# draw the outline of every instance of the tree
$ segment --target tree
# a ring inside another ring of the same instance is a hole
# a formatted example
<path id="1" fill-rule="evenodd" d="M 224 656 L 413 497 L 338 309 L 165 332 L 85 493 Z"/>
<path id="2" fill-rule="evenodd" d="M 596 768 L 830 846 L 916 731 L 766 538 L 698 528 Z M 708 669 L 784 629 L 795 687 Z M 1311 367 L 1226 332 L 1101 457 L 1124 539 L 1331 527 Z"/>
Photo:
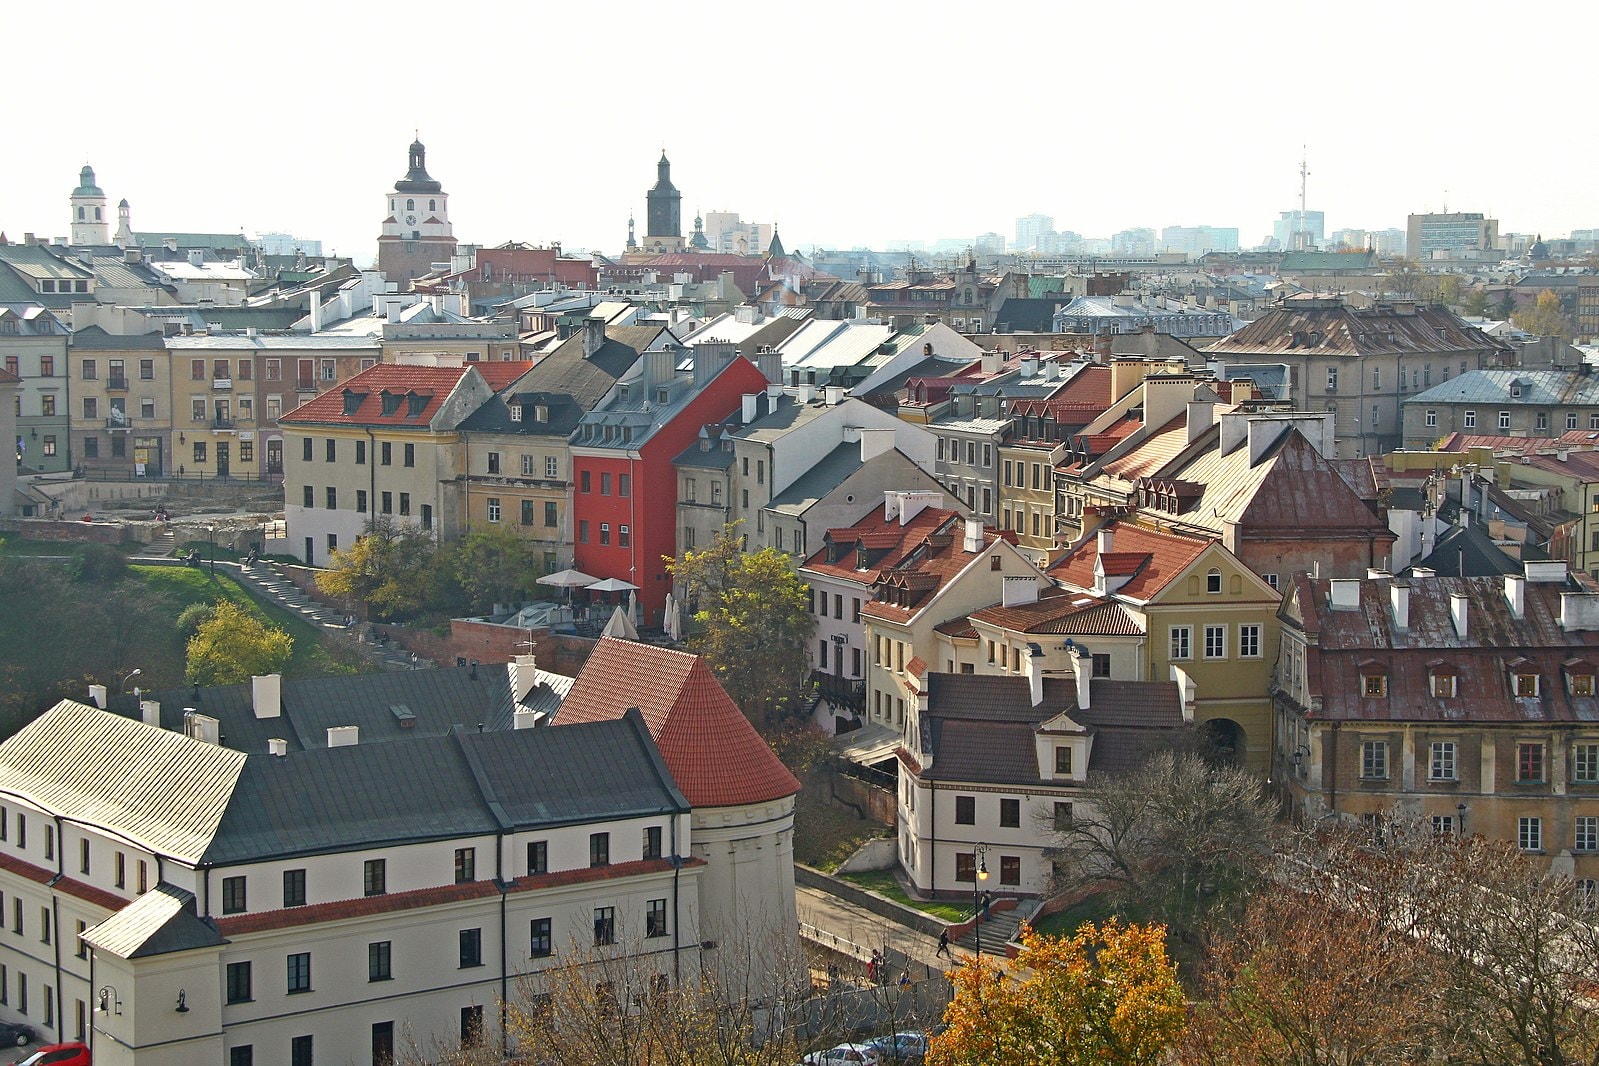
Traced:
<path id="1" fill-rule="evenodd" d="M 504 524 L 473 531 L 447 549 L 448 568 L 461 595 L 465 608 L 472 613 L 488 613 L 495 604 L 529 596 L 540 571 L 535 546 Z"/>
<path id="2" fill-rule="evenodd" d="M 732 698 L 757 727 L 773 722 L 785 701 L 801 691 L 809 672 L 809 642 L 816 628 L 808 590 L 795 573 L 787 555 L 770 548 L 746 554 L 734 523 L 727 526 L 703 552 L 690 551 L 666 563 L 699 628 L 690 643 L 717 675 Z"/>
<path id="3" fill-rule="evenodd" d="M 1499 299 L 1493 306 L 1499 320 L 1510 320 L 1515 312 L 1517 306 L 1513 290 L 1506 286 Z"/>
<path id="4" fill-rule="evenodd" d="M 1164 947 L 1165 931 L 1158 925 L 1122 925 L 1113 919 L 1100 928 L 1086 923 L 1071 937 L 1045 937 L 1025 927 L 1014 973 L 1007 975 L 993 965 L 967 962 L 950 974 L 955 994 L 945 1014 L 946 1030 L 931 1041 L 928 1066 L 1046 1066 L 1084 1066 L 1113 1063 L 1123 1066 L 1149 1066 L 1166 1061 L 1168 1049 L 1180 1038 L 1184 1025 L 1184 996 Z"/>
<path id="5" fill-rule="evenodd" d="M 333 551 L 329 568 L 317 574 L 317 588 L 333 598 L 365 604 L 373 617 L 389 619 L 414 615 L 436 601 L 438 588 L 437 545 L 428 531 L 379 518 L 348 548 Z"/>
<path id="6" fill-rule="evenodd" d="M 1569 340 L 1572 333 L 1570 322 L 1562 312 L 1560 298 L 1553 290 L 1545 289 L 1539 293 L 1532 307 L 1512 312 L 1511 321 L 1519 328 L 1538 336 L 1551 336 Z"/>
<path id="7" fill-rule="evenodd" d="M 1463 309 L 1468 316 L 1483 318 L 1487 316 L 1491 309 L 1491 299 L 1485 287 L 1473 287 L 1466 293 L 1463 303 Z"/>
<path id="8" fill-rule="evenodd" d="M 1196 934 L 1203 916 L 1215 902 L 1231 902 L 1251 883 L 1265 855 L 1275 815 L 1270 803 L 1263 797 L 1258 777 L 1234 765 L 1213 765 L 1195 751 L 1154 752 L 1137 770 L 1120 775 L 1096 774 L 1089 779 L 1084 800 L 1074 805 L 1073 818 L 1062 824 L 1051 819 L 1046 828 L 1054 838 L 1052 857 L 1059 875 L 1058 889 L 1111 885 L 1162 917 L 1180 936 Z"/>
<path id="9" fill-rule="evenodd" d="M 253 676 L 279 672 L 287 665 L 292 655 L 293 639 L 285 632 L 267 624 L 244 608 L 225 600 L 217 601 L 212 617 L 201 624 L 188 645 L 186 680 L 195 685 L 236 684 L 246 682 Z"/>
<path id="10" fill-rule="evenodd" d="M 1462 277 L 1458 274 L 1450 273 L 1439 277 L 1434 297 L 1437 302 L 1449 307 L 1455 307 L 1461 303 L 1463 288 Z"/>
<path id="11" fill-rule="evenodd" d="M 1380 284 L 1381 291 L 1390 292 L 1401 297 L 1416 298 L 1425 298 L 1436 290 L 1436 280 L 1424 271 L 1415 260 L 1399 256 L 1391 263 L 1388 275 Z"/>

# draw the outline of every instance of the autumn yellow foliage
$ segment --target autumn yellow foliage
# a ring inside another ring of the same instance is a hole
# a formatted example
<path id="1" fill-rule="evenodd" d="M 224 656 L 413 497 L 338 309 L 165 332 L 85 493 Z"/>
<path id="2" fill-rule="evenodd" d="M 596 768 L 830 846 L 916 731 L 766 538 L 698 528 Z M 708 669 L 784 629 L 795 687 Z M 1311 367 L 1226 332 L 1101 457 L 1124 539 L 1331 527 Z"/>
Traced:
<path id="1" fill-rule="evenodd" d="M 1181 1036 L 1185 1022 L 1185 1005 L 1175 968 L 1165 952 L 1165 929 L 1158 925 L 1120 924 L 1114 919 L 1101 926 L 1086 923 L 1071 937 L 1048 937 L 1024 928 L 1021 953 L 1010 967 L 991 960 L 965 963 L 950 974 L 955 994 L 945 1014 L 946 1030 L 931 1042 L 928 1066 L 1106 1066 L 1156 1066 Z"/>

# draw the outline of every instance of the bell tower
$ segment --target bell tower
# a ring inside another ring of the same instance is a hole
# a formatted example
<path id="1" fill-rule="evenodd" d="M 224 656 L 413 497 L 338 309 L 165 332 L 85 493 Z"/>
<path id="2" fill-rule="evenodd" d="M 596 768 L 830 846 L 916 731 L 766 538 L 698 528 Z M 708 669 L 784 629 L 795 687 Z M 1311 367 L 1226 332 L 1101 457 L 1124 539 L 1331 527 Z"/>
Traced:
<path id="1" fill-rule="evenodd" d="M 673 184 L 670 175 L 670 163 L 663 149 L 658 165 L 658 180 L 647 193 L 646 234 L 643 242 L 645 250 L 651 252 L 681 252 L 684 243 L 681 231 L 681 194 Z"/>
<path id="2" fill-rule="evenodd" d="M 386 196 L 387 213 L 383 221 L 379 241 L 378 267 L 390 281 L 404 284 L 433 271 L 435 265 L 448 263 L 458 246 L 448 217 L 447 196 L 440 183 L 428 174 L 425 163 L 425 145 L 417 138 L 409 147 L 407 172 Z"/>
<path id="3" fill-rule="evenodd" d="M 94 172 L 91 166 L 86 164 L 81 170 L 79 184 L 73 191 L 70 198 L 71 215 L 70 242 L 74 246 L 83 245 L 105 246 L 111 244 L 109 220 L 106 215 L 107 201 L 104 192 L 97 186 Z"/>

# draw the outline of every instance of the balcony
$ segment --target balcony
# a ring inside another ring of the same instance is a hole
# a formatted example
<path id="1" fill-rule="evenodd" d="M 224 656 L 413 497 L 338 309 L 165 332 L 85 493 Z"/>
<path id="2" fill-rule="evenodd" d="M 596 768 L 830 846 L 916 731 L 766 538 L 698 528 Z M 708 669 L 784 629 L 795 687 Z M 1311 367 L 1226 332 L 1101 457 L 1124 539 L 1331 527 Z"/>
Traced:
<path id="1" fill-rule="evenodd" d="M 125 415 L 119 416 L 114 413 L 105 419 L 105 429 L 113 431 L 131 431 L 133 420 L 129 417 Z"/>
<path id="2" fill-rule="evenodd" d="M 866 686 L 864 680 L 856 680 L 819 670 L 812 670 L 811 680 L 816 687 L 816 693 L 833 705 L 844 707 L 858 712 L 864 712 L 866 705 Z"/>
<path id="3" fill-rule="evenodd" d="M 231 430 L 235 428 L 233 419 L 219 416 L 212 419 L 210 424 L 212 429 L 221 430 Z"/>
<path id="4" fill-rule="evenodd" d="M 214 391 L 227 391 L 231 390 L 233 386 L 233 382 L 231 378 L 217 378 L 212 380 L 212 387 Z"/>
<path id="5" fill-rule="evenodd" d="M 124 376 L 111 376 L 106 379 L 106 389 L 112 391 L 126 391 L 128 388 L 128 379 Z"/>

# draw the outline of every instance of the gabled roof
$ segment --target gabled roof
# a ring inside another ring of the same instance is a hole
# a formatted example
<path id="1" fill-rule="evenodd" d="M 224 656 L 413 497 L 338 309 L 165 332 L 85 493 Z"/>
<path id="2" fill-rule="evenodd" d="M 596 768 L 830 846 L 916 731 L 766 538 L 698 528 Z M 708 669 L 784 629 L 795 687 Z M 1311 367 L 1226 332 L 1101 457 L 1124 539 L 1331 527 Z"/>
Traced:
<path id="1" fill-rule="evenodd" d="M 1147 602 L 1162 591 L 1216 542 L 1211 540 L 1159 532 L 1126 523 L 1111 523 L 1112 551 L 1108 553 L 1103 572 L 1120 575 L 1131 571 L 1131 576 L 1115 590 L 1116 595 Z M 1099 537 L 1089 537 L 1050 568 L 1049 575 L 1077 588 L 1090 589 L 1096 588 L 1096 567 L 1100 561 Z M 1134 566 L 1127 565 L 1130 559 L 1137 562 Z"/>
<path id="2" fill-rule="evenodd" d="M 898 517 L 886 518 L 886 503 L 877 507 L 853 525 L 825 531 L 825 546 L 810 556 L 803 564 L 804 569 L 829 576 L 870 585 L 876 582 L 884 572 L 897 566 L 932 534 L 942 532 L 961 517 L 958 511 L 935 507 L 925 507 L 902 525 Z M 868 566 L 857 567 L 856 548 L 863 544 L 868 552 Z M 829 561 L 829 555 L 837 555 L 837 561 Z"/>
<path id="3" fill-rule="evenodd" d="M 82 939 L 99 951 L 124 959 L 140 958 L 199 948 L 219 946 L 227 942 L 213 927 L 198 917 L 194 893 L 163 882 L 118 911 L 83 934 Z"/>
<path id="4" fill-rule="evenodd" d="M 476 366 L 489 364 L 472 364 L 462 367 L 435 367 L 404 364 L 378 364 L 308 401 L 280 418 L 280 424 L 310 424 L 368 426 L 427 427 L 451 393 Z M 354 409 L 346 410 L 346 396 L 351 398 Z M 389 397 L 391 410 L 385 411 L 384 395 Z"/>
<path id="5" fill-rule="evenodd" d="M 1363 310 L 1345 306 L 1339 297 L 1313 296 L 1288 300 L 1228 336 L 1202 349 L 1208 354 L 1226 356 L 1237 354 L 1256 356 L 1267 353 L 1317 356 L 1359 356 L 1368 354 L 1490 352 L 1509 351 L 1508 346 L 1442 308 L 1420 307 L 1402 311 L 1389 304 Z"/>
<path id="6" fill-rule="evenodd" d="M 1056 635 L 1142 635 L 1144 630 L 1122 605 L 1080 592 L 1075 592 L 1055 586 L 1041 591 L 1037 601 L 1008 607 L 997 604 L 971 612 L 970 619 L 1017 632 Z"/>
<path id="7" fill-rule="evenodd" d="M 698 655 L 612 638 L 600 639 L 556 715 L 556 726 L 616 719 L 632 707 L 638 708 L 679 788 L 695 808 L 740 806 L 770 801 L 796 794 L 801 786 L 754 729 Z"/>

